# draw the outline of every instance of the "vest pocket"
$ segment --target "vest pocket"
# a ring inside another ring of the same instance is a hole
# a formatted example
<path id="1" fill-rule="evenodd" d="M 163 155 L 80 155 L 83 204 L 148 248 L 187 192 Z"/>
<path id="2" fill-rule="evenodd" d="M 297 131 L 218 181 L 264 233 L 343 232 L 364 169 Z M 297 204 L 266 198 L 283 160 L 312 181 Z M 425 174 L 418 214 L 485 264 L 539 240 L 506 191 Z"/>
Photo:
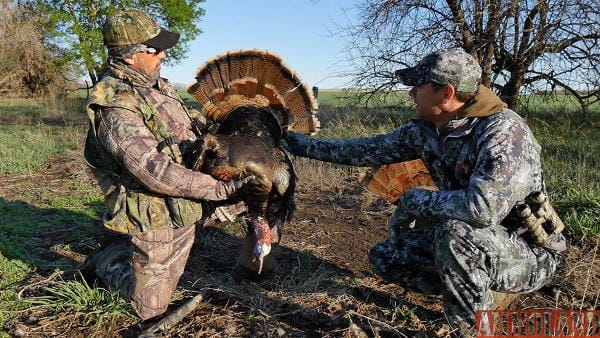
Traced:
<path id="1" fill-rule="evenodd" d="M 103 224 L 106 228 L 116 233 L 133 235 L 134 233 L 139 232 L 138 226 L 131 221 L 127 212 L 127 194 L 125 189 L 121 184 L 116 184 L 110 179 L 105 178 L 99 181 L 103 189 L 106 208 L 102 218 Z"/>
<path id="2" fill-rule="evenodd" d="M 190 226 L 194 224 L 199 221 L 202 217 L 202 203 L 191 200 L 182 198 L 170 197 L 165 198 L 166 203 L 171 215 L 171 219 L 176 227 L 183 227 Z"/>
<path id="3" fill-rule="evenodd" d="M 137 225 L 142 232 L 172 227 L 170 213 L 165 202 L 165 198 L 137 192 L 127 192 L 126 202 L 128 215 L 130 220 Z"/>
<path id="4" fill-rule="evenodd" d="M 127 191 L 125 187 L 109 177 L 105 177 L 101 184 L 104 194 L 106 209 L 103 216 L 103 223 L 106 228 L 117 233 L 133 235 L 140 232 L 145 232 L 158 229 L 186 227 L 194 224 L 202 218 L 202 204 L 192 200 L 181 198 L 158 196 L 140 192 Z"/>

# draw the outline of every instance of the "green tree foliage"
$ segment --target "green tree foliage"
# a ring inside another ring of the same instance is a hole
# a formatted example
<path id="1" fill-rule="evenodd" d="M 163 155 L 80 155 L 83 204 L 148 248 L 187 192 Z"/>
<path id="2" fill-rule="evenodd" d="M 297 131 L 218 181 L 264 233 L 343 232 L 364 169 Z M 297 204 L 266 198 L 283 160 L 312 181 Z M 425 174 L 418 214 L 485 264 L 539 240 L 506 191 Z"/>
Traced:
<path id="1" fill-rule="evenodd" d="M 81 63 L 93 84 L 97 82 L 106 68 L 106 51 L 103 44 L 102 28 L 107 17 L 114 13 L 117 9 L 125 7 L 134 7 L 147 11 L 162 26 L 170 30 L 178 32 L 181 36 L 178 45 L 169 51 L 168 62 L 175 63 L 182 59 L 185 55 L 189 44 L 201 31 L 196 24 L 204 14 L 204 10 L 198 6 L 205 0 L 120 0 L 35 0 L 36 6 L 40 12 L 47 16 L 47 30 L 51 39 L 64 50 L 64 59 L 69 62 Z"/>

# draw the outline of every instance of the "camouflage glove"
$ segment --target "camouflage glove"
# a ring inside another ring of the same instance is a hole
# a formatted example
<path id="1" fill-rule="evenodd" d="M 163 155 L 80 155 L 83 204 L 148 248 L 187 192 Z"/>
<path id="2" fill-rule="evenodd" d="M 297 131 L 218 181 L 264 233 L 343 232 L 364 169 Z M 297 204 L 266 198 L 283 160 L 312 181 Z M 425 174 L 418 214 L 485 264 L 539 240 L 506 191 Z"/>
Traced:
<path id="1" fill-rule="evenodd" d="M 415 221 L 414 217 L 400 204 L 399 204 L 390 218 L 388 219 L 389 235 L 390 240 L 394 243 L 397 243 L 398 239 L 398 235 L 402 230 L 403 228 L 410 227 L 410 228 L 414 227 Z"/>
<path id="2" fill-rule="evenodd" d="M 250 175 L 240 179 L 225 181 L 217 181 L 215 188 L 215 194 L 218 200 L 225 200 L 232 196 L 235 193 L 250 181 L 255 179 L 255 175 Z"/>
<path id="3" fill-rule="evenodd" d="M 307 156 L 308 149 L 310 144 L 310 138 L 302 134 L 297 133 L 292 131 L 288 131 L 285 139 L 282 140 L 282 145 L 284 149 L 292 154 L 300 156 Z"/>

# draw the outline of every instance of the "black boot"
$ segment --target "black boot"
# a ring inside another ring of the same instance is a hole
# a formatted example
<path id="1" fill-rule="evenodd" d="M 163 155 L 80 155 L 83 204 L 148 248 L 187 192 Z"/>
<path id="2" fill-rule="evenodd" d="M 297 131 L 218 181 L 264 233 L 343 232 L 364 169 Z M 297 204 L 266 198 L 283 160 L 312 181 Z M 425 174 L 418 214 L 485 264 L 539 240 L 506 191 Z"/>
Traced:
<path id="1" fill-rule="evenodd" d="M 118 240 L 106 246 L 99 249 L 88 256 L 82 264 L 79 270 L 84 280 L 91 286 L 102 287 L 111 290 L 118 290 L 125 292 L 128 290 L 131 278 L 131 252 L 127 240 Z"/>

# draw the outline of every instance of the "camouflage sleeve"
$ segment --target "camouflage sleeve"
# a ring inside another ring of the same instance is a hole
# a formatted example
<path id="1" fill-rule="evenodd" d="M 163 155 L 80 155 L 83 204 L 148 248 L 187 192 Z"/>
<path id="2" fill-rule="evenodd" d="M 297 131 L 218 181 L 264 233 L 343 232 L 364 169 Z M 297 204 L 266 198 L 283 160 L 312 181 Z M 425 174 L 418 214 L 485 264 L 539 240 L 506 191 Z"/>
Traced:
<path id="1" fill-rule="evenodd" d="M 162 195 L 209 200 L 219 200 L 226 199 L 228 194 L 232 192 L 224 182 L 216 180 L 209 175 L 193 171 L 172 161 L 168 155 L 157 151 L 158 141 L 152 133 L 145 125 L 141 115 L 130 110 L 118 108 L 105 108 L 98 113 L 99 117 L 97 132 L 99 141 L 106 151 L 118 161 L 122 163 L 125 169 L 135 177 L 144 186 L 150 191 Z"/>
<path id="2" fill-rule="evenodd" d="M 370 137 L 362 137 L 346 139 L 331 140 L 311 138 L 297 133 L 290 132 L 284 143 L 285 149 L 295 155 L 306 157 L 323 161 L 355 166 L 368 166 L 400 162 L 417 158 L 418 151 L 415 145 L 420 134 L 415 124 L 409 124 L 399 127 L 389 133 Z"/>
<path id="3" fill-rule="evenodd" d="M 496 119 L 474 137 L 478 137 L 476 148 L 478 155 L 468 186 L 458 190 L 437 191 L 414 189 L 407 191 L 398 202 L 412 215 L 432 221 L 452 218 L 460 220 L 477 227 L 484 227 L 499 223 L 508 213 L 517 200 L 522 200 L 532 191 L 541 188 L 541 165 L 539 153 L 539 146 L 527 126 L 522 121 L 502 119 Z"/>

